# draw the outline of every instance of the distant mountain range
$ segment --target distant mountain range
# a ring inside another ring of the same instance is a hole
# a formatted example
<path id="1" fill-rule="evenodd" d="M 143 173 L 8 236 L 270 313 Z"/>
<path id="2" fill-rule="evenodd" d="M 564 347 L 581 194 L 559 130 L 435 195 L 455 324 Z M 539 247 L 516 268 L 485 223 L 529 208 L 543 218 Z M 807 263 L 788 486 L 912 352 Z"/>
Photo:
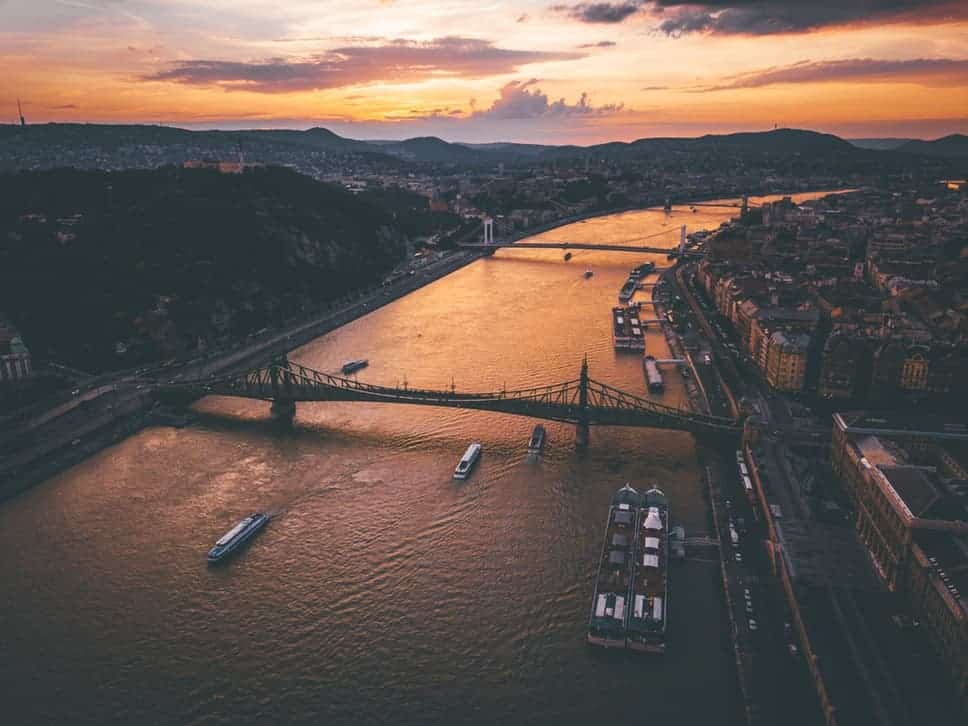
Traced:
<path id="1" fill-rule="evenodd" d="M 746 153 L 756 155 L 803 155 L 815 157 L 889 151 L 936 157 L 960 157 L 968 155 L 968 136 L 957 134 L 932 141 L 905 139 L 858 139 L 847 141 L 836 136 L 807 130 L 789 129 L 684 138 L 645 138 L 630 142 L 612 142 L 588 146 L 503 143 L 468 144 L 448 142 L 436 137 L 421 137 L 398 141 L 383 140 L 365 141 L 342 137 L 325 128 L 294 130 L 194 131 L 172 127 L 149 125 L 41 124 L 24 127 L 0 124 L 0 155 L 17 145 L 42 146 L 93 146 L 108 150 L 134 145 L 196 147 L 209 153 L 231 153 L 241 145 L 243 149 L 257 151 L 265 147 L 294 150 L 301 148 L 340 154 L 373 154 L 417 162 L 467 164 L 480 164 L 527 159 L 546 160 L 587 156 L 598 158 L 642 158 L 664 153 Z"/>
<path id="2" fill-rule="evenodd" d="M 913 140 L 909 141 L 898 148 L 901 152 L 942 157 L 968 157 L 968 135 L 960 134 L 953 134 L 931 141 Z"/>
<path id="3" fill-rule="evenodd" d="M 915 140 L 910 138 L 892 138 L 872 138 L 848 139 L 849 143 L 859 148 L 874 150 L 893 150 L 909 142 Z"/>
<path id="4" fill-rule="evenodd" d="M 968 156 L 968 136 L 961 134 L 953 134 L 931 141 L 906 138 L 887 138 L 849 139 L 850 143 L 859 148 L 873 150 L 890 150 L 923 155 L 951 158 Z"/>

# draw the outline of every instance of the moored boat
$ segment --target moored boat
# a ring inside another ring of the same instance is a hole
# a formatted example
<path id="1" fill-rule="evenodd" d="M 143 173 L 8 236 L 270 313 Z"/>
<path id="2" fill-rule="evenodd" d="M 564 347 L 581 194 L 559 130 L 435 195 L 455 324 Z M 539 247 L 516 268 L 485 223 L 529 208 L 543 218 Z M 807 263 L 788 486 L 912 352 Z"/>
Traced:
<path id="1" fill-rule="evenodd" d="M 629 312 L 624 307 L 619 306 L 612 309 L 613 323 L 612 327 L 613 341 L 613 345 L 616 350 L 629 350 L 632 341 L 629 318 Z"/>
<path id="2" fill-rule="evenodd" d="M 214 564 L 223 560 L 236 551 L 246 542 L 250 539 L 268 523 L 270 517 L 266 514 L 260 512 L 251 515 L 243 519 L 219 539 L 208 553 L 207 559 L 210 564 Z"/>
<path id="3" fill-rule="evenodd" d="M 645 352 L 645 341 L 644 330 L 640 322 L 638 309 L 631 307 L 627 311 L 628 319 L 630 327 L 629 346 L 630 351 Z"/>
<path id="4" fill-rule="evenodd" d="M 641 505 L 641 497 L 635 489 L 627 484 L 615 493 L 609 508 L 605 537 L 593 596 L 587 636 L 587 643 L 608 648 L 626 648 L 627 606 L 632 573 L 632 561 L 637 512 Z"/>
<path id="5" fill-rule="evenodd" d="M 454 471 L 453 478 L 460 480 L 466 479 L 481 455 L 482 447 L 480 443 L 475 442 L 469 445 Z"/>
<path id="6" fill-rule="evenodd" d="M 644 493 L 642 505 L 637 512 L 633 554 L 633 571 L 629 597 L 630 609 L 627 625 L 627 645 L 631 650 L 664 654 L 666 647 L 666 634 L 669 611 L 668 585 L 669 537 L 669 513 L 668 500 L 662 491 L 654 487 Z"/>
<path id="7" fill-rule="evenodd" d="M 538 423 L 534 428 L 528 443 L 528 454 L 541 454 L 545 441 L 546 434 L 545 427 Z"/>
<path id="8" fill-rule="evenodd" d="M 619 302 L 625 303 L 629 301 L 635 294 L 637 287 L 637 282 L 632 279 L 628 279 L 621 289 L 618 296 Z"/>
<path id="9" fill-rule="evenodd" d="M 646 377 L 649 391 L 654 392 L 662 392 L 664 389 L 664 383 L 655 358 L 650 355 L 643 357 L 643 367 Z"/>
<path id="10" fill-rule="evenodd" d="M 368 366 L 368 359 L 356 359 L 348 361 L 343 364 L 341 369 L 343 374 L 349 374 Z"/>

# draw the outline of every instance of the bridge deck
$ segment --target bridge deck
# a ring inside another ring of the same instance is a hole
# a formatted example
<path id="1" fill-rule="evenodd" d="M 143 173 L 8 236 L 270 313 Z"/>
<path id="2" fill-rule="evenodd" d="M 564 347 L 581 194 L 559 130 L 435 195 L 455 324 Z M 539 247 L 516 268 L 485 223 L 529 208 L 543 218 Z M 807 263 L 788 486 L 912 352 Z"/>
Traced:
<path id="1" fill-rule="evenodd" d="M 251 371 L 234 377 L 169 384 L 167 389 L 201 395 L 223 395 L 285 402 L 308 401 L 352 401 L 409 404 L 482 410 L 574 423 L 582 427 L 588 424 L 661 428 L 722 435 L 737 435 L 740 430 L 739 423 L 731 419 L 702 415 L 668 406 L 624 392 L 588 378 L 585 371 L 579 379 L 535 388 L 480 393 L 378 386 L 317 371 L 289 362 Z"/>
<path id="2" fill-rule="evenodd" d="M 633 246 L 569 242 L 495 242 L 491 244 L 477 243 L 463 243 L 458 246 L 464 249 L 489 250 L 510 247 L 528 249 L 554 249 L 577 250 L 591 250 L 638 253 L 662 253 L 677 252 L 677 247 L 670 247 Z"/>

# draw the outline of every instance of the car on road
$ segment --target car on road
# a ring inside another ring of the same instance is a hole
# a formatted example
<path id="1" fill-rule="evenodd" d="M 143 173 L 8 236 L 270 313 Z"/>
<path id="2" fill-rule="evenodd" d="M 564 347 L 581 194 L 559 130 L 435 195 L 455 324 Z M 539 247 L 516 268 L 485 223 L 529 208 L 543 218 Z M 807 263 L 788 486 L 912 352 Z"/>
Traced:
<path id="1" fill-rule="evenodd" d="M 743 560 L 742 555 L 738 550 L 734 554 L 734 558 L 735 560 L 738 564 L 742 564 Z"/>
<path id="2" fill-rule="evenodd" d="M 78 388 L 76 388 L 72 390 L 71 395 L 74 396 L 78 396 L 80 393 L 80 389 Z"/>
<path id="3" fill-rule="evenodd" d="M 791 657 L 795 657 L 799 655 L 799 650 L 796 644 L 792 643 L 788 643 L 787 646 L 788 652 Z"/>
<path id="4" fill-rule="evenodd" d="M 749 630 L 754 632 L 758 630 L 758 625 L 756 620 L 752 618 L 748 618 L 748 626 Z"/>

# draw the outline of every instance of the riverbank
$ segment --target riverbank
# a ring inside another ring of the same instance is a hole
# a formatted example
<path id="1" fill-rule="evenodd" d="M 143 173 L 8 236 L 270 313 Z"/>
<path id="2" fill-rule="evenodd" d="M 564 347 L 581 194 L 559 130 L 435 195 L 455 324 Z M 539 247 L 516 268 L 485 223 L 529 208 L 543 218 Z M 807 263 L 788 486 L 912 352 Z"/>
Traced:
<path id="1" fill-rule="evenodd" d="M 49 415 L 38 414 L 35 425 L 26 427 L 9 437 L 11 447 L 20 444 L 18 450 L 0 456 L 0 500 L 14 496 L 152 424 L 163 424 L 168 419 L 154 417 L 151 412 L 157 402 L 152 392 L 152 383 L 145 377 L 101 386 L 91 395 L 85 395 L 65 404 L 59 402 Z M 430 284 L 478 259 L 479 255 L 466 252 L 454 252 L 436 263 L 427 266 L 393 285 L 379 288 L 347 304 L 280 331 L 271 331 L 217 356 L 176 366 L 156 369 L 166 380 L 208 377 L 259 366 Z M 123 376 L 130 379 L 130 371 Z"/>

